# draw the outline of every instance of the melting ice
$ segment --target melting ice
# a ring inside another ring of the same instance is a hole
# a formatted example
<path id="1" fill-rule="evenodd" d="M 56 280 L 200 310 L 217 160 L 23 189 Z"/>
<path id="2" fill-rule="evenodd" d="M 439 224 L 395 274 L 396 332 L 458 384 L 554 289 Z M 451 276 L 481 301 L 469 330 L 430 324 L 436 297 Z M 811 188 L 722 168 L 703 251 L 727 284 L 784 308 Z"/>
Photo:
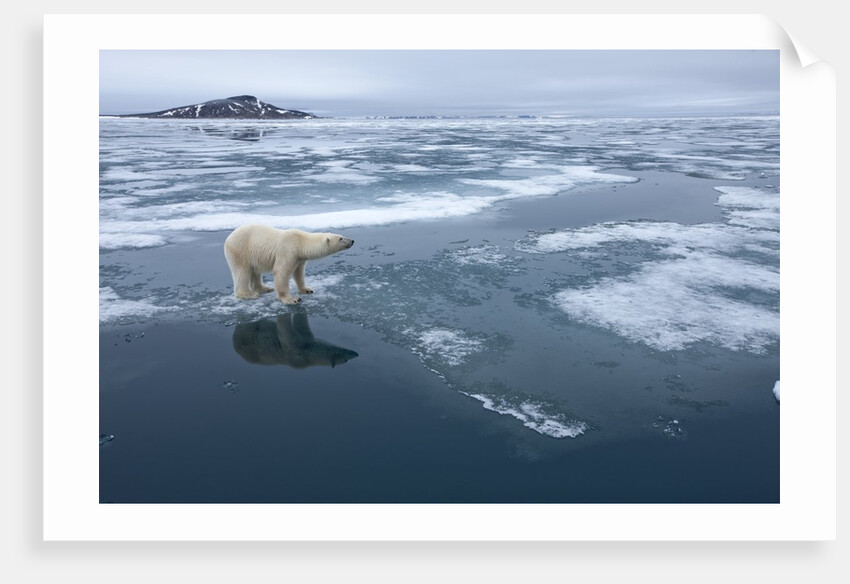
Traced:
<path id="1" fill-rule="evenodd" d="M 680 350 L 694 343 L 706 341 L 734 350 L 746 350 L 759 353 L 779 338 L 778 298 L 779 286 L 779 195 L 766 193 L 750 188 L 719 187 L 718 205 L 723 208 L 727 220 L 720 223 L 689 225 L 661 222 L 637 222 L 607 223 L 535 236 L 518 244 L 519 249 L 530 252 L 553 253 L 575 250 L 597 252 L 635 243 L 649 244 L 643 255 L 620 274 L 608 275 L 589 285 L 572 287 L 557 293 L 552 299 L 559 308 L 577 320 L 609 329 L 629 339 L 642 342 L 661 351 Z M 763 292 L 770 301 L 756 303 L 748 299 L 746 291 Z"/>
<path id="2" fill-rule="evenodd" d="M 774 141 L 755 124 L 739 120 L 598 121 L 590 125 L 595 137 L 591 143 L 563 141 L 579 128 L 588 131 L 589 122 L 564 120 L 510 121 L 477 120 L 424 122 L 344 120 L 316 120 L 294 123 L 158 120 L 155 126 L 147 120 L 101 120 L 100 243 L 105 249 L 165 244 L 174 232 L 228 230 L 246 222 L 260 222 L 275 226 L 323 229 L 456 217 L 478 213 L 508 199 L 556 195 L 585 185 L 633 182 L 635 178 L 606 172 L 602 168 L 660 169 L 726 179 L 743 178 L 747 172 L 776 172 L 778 167 Z M 718 156 L 708 136 L 733 136 L 734 155 Z M 228 131 L 254 131 L 262 125 L 261 141 L 227 140 Z M 679 140 L 702 154 L 680 154 L 665 144 L 665 133 Z M 623 134 L 635 137 L 623 142 Z"/>

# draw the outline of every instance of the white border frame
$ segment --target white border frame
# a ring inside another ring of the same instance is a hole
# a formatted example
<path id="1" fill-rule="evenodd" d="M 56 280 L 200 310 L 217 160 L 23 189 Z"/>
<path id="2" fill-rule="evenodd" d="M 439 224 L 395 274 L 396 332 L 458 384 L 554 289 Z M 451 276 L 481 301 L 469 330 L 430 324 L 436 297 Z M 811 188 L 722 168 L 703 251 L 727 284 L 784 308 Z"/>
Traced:
<path id="1" fill-rule="evenodd" d="M 782 29 L 765 17 L 746 15 L 235 15 L 46 15 L 44 50 L 44 282 L 61 282 L 61 294 L 44 295 L 44 540 L 225 540 L 360 541 L 727 540 L 819 540 L 835 538 L 836 489 L 835 328 L 836 307 L 835 186 L 835 81 L 831 69 L 821 62 L 802 68 L 792 43 Z M 782 197 L 781 266 L 781 380 L 781 503 L 772 505 L 201 505 L 102 505 L 98 503 L 98 456 L 93 431 L 98 425 L 98 197 L 98 54 L 105 49 L 444 49 L 780 49 L 781 60 L 781 149 Z M 83 392 L 66 390 L 69 376 Z"/>

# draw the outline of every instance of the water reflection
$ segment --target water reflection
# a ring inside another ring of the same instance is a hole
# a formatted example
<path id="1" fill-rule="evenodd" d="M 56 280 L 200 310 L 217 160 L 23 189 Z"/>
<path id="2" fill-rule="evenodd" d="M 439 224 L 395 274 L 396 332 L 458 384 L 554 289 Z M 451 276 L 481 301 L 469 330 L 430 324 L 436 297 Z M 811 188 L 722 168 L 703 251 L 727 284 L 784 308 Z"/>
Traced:
<path id="1" fill-rule="evenodd" d="M 356 352 L 315 338 L 310 328 L 307 315 L 302 311 L 295 311 L 282 314 L 275 318 L 266 319 L 236 325 L 233 336 L 233 345 L 236 352 L 244 359 L 250 363 L 262 365 L 286 365 L 299 369 L 314 366 L 328 366 L 333 367 L 344 363 L 358 356 Z"/>
<path id="2" fill-rule="evenodd" d="M 243 141 L 258 141 L 275 131 L 271 128 L 253 127 L 246 127 L 228 128 L 205 126 L 191 126 L 191 129 L 210 136 L 219 137 L 227 139 Z"/>

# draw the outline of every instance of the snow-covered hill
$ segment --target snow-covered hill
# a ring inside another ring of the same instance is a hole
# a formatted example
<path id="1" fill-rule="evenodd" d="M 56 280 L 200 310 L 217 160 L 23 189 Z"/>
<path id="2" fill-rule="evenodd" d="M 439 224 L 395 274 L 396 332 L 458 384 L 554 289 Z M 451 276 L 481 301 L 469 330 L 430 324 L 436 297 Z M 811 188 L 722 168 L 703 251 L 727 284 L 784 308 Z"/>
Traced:
<path id="1" fill-rule="evenodd" d="M 247 119 L 308 119 L 317 117 L 312 114 L 306 112 L 282 108 L 266 103 L 251 95 L 242 95 L 227 98 L 209 101 L 198 104 L 186 106 L 155 112 L 123 115 L 119 117 L 182 119 L 185 118 L 192 119 L 216 118 Z"/>

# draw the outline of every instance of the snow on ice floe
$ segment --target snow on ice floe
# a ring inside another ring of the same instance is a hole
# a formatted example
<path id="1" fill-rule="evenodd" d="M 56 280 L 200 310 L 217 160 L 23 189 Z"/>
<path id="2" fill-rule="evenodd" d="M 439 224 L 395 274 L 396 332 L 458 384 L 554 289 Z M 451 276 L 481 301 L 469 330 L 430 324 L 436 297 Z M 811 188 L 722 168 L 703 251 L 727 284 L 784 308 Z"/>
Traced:
<path id="1" fill-rule="evenodd" d="M 470 355 L 480 352 L 484 349 L 484 341 L 470 336 L 461 331 L 441 328 L 434 328 L 418 333 L 418 345 L 413 349 L 420 357 L 439 361 L 450 366 L 461 365 Z"/>
<path id="2" fill-rule="evenodd" d="M 522 198 L 527 197 L 550 196 L 584 185 L 603 183 L 626 183 L 637 182 L 636 178 L 599 172 L 598 167 L 588 166 L 576 166 L 572 167 L 562 167 L 558 173 L 515 179 L 458 179 L 464 184 L 500 190 L 508 194 L 501 198 Z"/>
<path id="3" fill-rule="evenodd" d="M 650 246 L 625 272 L 606 275 L 589 285 L 568 287 L 550 297 L 553 304 L 576 321 L 610 330 L 625 338 L 664 351 L 681 350 L 700 342 L 707 342 L 732 350 L 761 354 L 779 338 L 778 296 L 779 288 L 778 243 L 779 195 L 745 187 L 718 187 L 718 203 L 724 210 L 727 222 L 689 225 L 666 222 L 643 222 L 605 223 L 553 233 L 536 235 L 517 243 L 517 249 L 529 253 L 556 253 L 560 252 L 609 253 L 613 244 L 642 243 Z M 761 295 L 762 300 L 751 299 L 751 291 Z"/>
<path id="4" fill-rule="evenodd" d="M 400 192 L 379 196 L 363 207 L 304 214 L 302 207 L 292 206 L 293 213 L 280 212 L 264 213 L 261 208 L 250 211 L 241 211 L 250 203 L 220 200 L 128 207 L 108 205 L 101 207 L 101 232 L 109 234 L 110 249 L 116 247 L 122 233 L 132 240 L 137 233 L 184 231 L 208 231 L 231 230 L 244 223 L 255 222 L 281 228 L 293 227 L 308 230 L 340 229 L 357 226 L 375 226 L 416 221 L 455 218 L 479 213 L 505 200 L 521 197 L 548 196 L 580 185 L 598 182 L 634 182 L 633 178 L 600 174 L 587 166 L 557 174 L 513 180 L 493 181 L 461 179 L 460 182 L 480 187 L 479 192 L 462 194 L 440 191 L 413 194 Z M 348 166 L 330 165 L 334 171 L 326 174 L 366 184 L 372 182 L 371 178 L 353 179 L 357 173 L 349 172 Z"/>
<path id="5" fill-rule="evenodd" d="M 773 393 L 777 401 L 780 401 L 780 380 L 777 380 L 773 388 Z"/>
<path id="6" fill-rule="evenodd" d="M 717 204 L 722 207 L 729 208 L 752 209 L 763 209 L 772 211 L 778 214 L 780 206 L 780 198 L 774 193 L 764 191 L 749 187 L 731 186 L 718 186 L 713 189 L 720 193 Z"/>
<path id="7" fill-rule="evenodd" d="M 100 233 L 99 247 L 104 250 L 110 250 L 126 248 L 135 248 L 137 249 L 164 246 L 168 243 L 168 239 L 164 236 L 151 234 L 139 233 L 134 234 L 120 233 Z"/>
<path id="8" fill-rule="evenodd" d="M 179 133 L 186 125 L 144 127 L 154 135 L 140 138 L 133 124 L 102 122 L 101 161 L 101 232 L 106 233 L 104 249 L 138 246 L 138 233 L 170 239 L 169 232 L 230 230 L 242 223 L 257 222 L 279 227 L 325 230 L 460 217 L 483 212 L 508 199 L 554 195 L 584 185 L 615 182 L 634 182 L 634 178 L 604 173 L 579 157 L 503 146 L 500 128 L 524 137 L 527 128 L 501 124 L 465 122 L 457 125 L 457 138 L 442 144 L 429 144 L 439 130 L 439 140 L 444 140 L 447 122 L 424 126 L 387 123 L 384 128 L 356 121 L 287 127 L 287 136 L 270 132 L 261 143 L 229 147 L 210 142 L 201 135 Z M 498 178 L 495 168 L 529 169 L 542 174 L 516 179 Z M 310 205 L 318 199 L 327 207 L 319 212 Z M 201 202 L 195 212 L 181 203 Z M 127 233 L 125 245 L 119 241 Z"/>
<path id="9" fill-rule="evenodd" d="M 546 413 L 545 408 L 542 404 L 526 400 L 514 405 L 501 398 L 477 393 L 476 394 L 468 393 L 468 396 L 482 402 L 484 408 L 497 413 L 514 417 L 522 422 L 524 426 L 544 435 L 555 438 L 574 438 L 586 433 L 588 426 L 584 421 L 572 420 L 559 413 Z"/>
<path id="10" fill-rule="evenodd" d="M 101 183 L 119 182 L 153 181 L 178 177 L 190 177 L 202 175 L 236 174 L 263 171 L 265 167 L 251 166 L 218 166 L 214 167 L 173 168 L 132 170 L 119 168 L 107 170 L 101 173 Z"/>
<path id="11" fill-rule="evenodd" d="M 100 301 L 99 306 L 100 322 L 103 323 L 113 322 L 128 318 L 146 318 L 151 316 L 156 313 L 170 309 L 154 305 L 150 302 L 135 300 L 130 300 L 122 298 L 110 287 L 100 287 L 99 292 Z"/>
<path id="12" fill-rule="evenodd" d="M 779 316 L 776 311 L 739 300 L 730 299 L 714 291 L 718 283 L 711 277 L 718 273 L 709 266 L 707 272 L 701 272 L 704 263 L 699 260 L 689 259 L 650 264 L 627 278 L 606 278 L 588 288 L 567 289 L 554 295 L 553 303 L 577 321 L 611 330 L 632 341 L 641 342 L 661 351 L 682 350 L 695 343 L 704 341 L 729 349 L 761 353 L 778 338 Z M 775 288 L 770 279 L 778 280 L 778 274 L 760 273 L 753 278 L 746 276 L 748 282 L 739 281 L 727 273 L 723 280 L 736 286 L 746 286 L 749 281 L 768 282 L 769 288 Z M 748 268 L 730 261 L 727 265 L 733 274 Z"/>
<path id="13" fill-rule="evenodd" d="M 307 176 L 308 179 L 319 182 L 331 183 L 370 184 L 384 180 L 380 177 L 368 174 L 354 167 L 355 162 L 347 160 L 336 160 L 318 163 L 325 169 L 323 172 Z"/>
<path id="14" fill-rule="evenodd" d="M 257 124 L 228 121 L 192 124 L 163 121 L 155 127 L 130 120 L 101 120 L 101 225 L 110 240 L 107 248 L 115 248 L 121 233 L 156 235 L 169 239 L 168 231 L 229 230 L 244 222 L 259 222 L 276 226 L 320 230 L 450 218 L 480 213 L 508 199 L 556 195 L 584 185 L 626 183 L 638 179 L 604 172 L 602 168 L 687 170 L 748 172 L 769 169 L 777 154 L 768 150 L 779 122 L 743 124 L 739 121 L 713 121 L 710 136 L 720 146 L 691 147 L 696 138 L 705 138 L 705 121 L 579 120 L 550 119 L 530 121 L 482 120 L 384 121 L 344 120 L 306 121 L 298 126 L 263 123 L 256 142 L 210 140 L 213 135 L 259 129 Z M 200 208 L 194 217 L 170 204 L 190 200 L 244 202 L 250 209 L 213 210 Z M 104 201 L 120 195 L 145 197 L 134 206 L 134 218 Z M 676 143 L 648 149 L 644 134 L 689 145 L 685 151 Z M 575 134 L 590 129 L 602 142 L 590 143 Z M 316 200 L 326 201 L 326 212 L 316 213 L 309 205 Z M 509 177 L 503 171 L 535 173 L 531 176 Z M 730 143 L 741 146 L 728 153 Z M 762 149 L 744 150 L 743 146 L 757 146 Z M 394 195 L 405 200 L 389 201 Z"/>
<path id="15" fill-rule="evenodd" d="M 499 247 L 491 245 L 479 245 L 481 246 L 467 247 L 456 250 L 451 253 L 452 260 L 461 266 L 472 265 L 501 266 L 509 260 L 508 256 L 501 252 Z"/>
<path id="16" fill-rule="evenodd" d="M 529 169 L 536 169 L 541 167 L 541 162 L 533 157 L 519 157 L 503 162 L 502 167 L 506 168 Z"/>
<path id="17" fill-rule="evenodd" d="M 745 187 L 715 187 L 715 191 L 720 193 L 717 204 L 723 208 L 729 223 L 746 227 L 771 230 L 779 230 L 779 219 L 780 197 L 776 194 Z"/>
<path id="18" fill-rule="evenodd" d="M 435 192 L 418 196 L 400 195 L 378 198 L 380 205 L 365 208 L 298 214 L 278 214 L 238 211 L 239 205 L 230 203 L 197 203 L 198 213 L 191 213 L 191 206 L 187 204 L 138 208 L 127 212 L 122 219 L 102 218 L 100 223 L 102 247 L 106 249 L 120 247 L 122 239 L 126 239 L 126 246 L 131 247 L 139 234 L 148 234 L 152 231 L 163 233 L 186 231 L 222 231 L 236 229 L 240 224 L 255 222 L 279 228 L 297 228 L 313 231 L 368 225 L 375 226 L 422 220 L 444 219 L 469 215 L 490 207 L 494 201 L 487 197 L 463 197 L 450 193 Z"/>
<path id="19" fill-rule="evenodd" d="M 632 222 L 606 222 L 560 232 L 540 234 L 529 240 L 522 240 L 516 244 L 517 249 L 529 253 L 551 253 L 575 250 L 593 250 L 609 244 L 637 242 L 655 245 L 659 252 L 666 255 L 686 255 L 694 250 L 713 252 L 735 253 L 747 250 L 769 254 L 773 251 L 770 244 L 778 242 L 777 234 L 769 232 L 755 232 L 749 229 L 720 224 L 707 224 L 685 225 L 671 222 L 636 221 Z"/>
<path id="20" fill-rule="evenodd" d="M 415 173 L 413 174 L 432 172 L 432 168 L 418 164 L 394 164 L 386 167 L 386 170 L 396 173 Z"/>

